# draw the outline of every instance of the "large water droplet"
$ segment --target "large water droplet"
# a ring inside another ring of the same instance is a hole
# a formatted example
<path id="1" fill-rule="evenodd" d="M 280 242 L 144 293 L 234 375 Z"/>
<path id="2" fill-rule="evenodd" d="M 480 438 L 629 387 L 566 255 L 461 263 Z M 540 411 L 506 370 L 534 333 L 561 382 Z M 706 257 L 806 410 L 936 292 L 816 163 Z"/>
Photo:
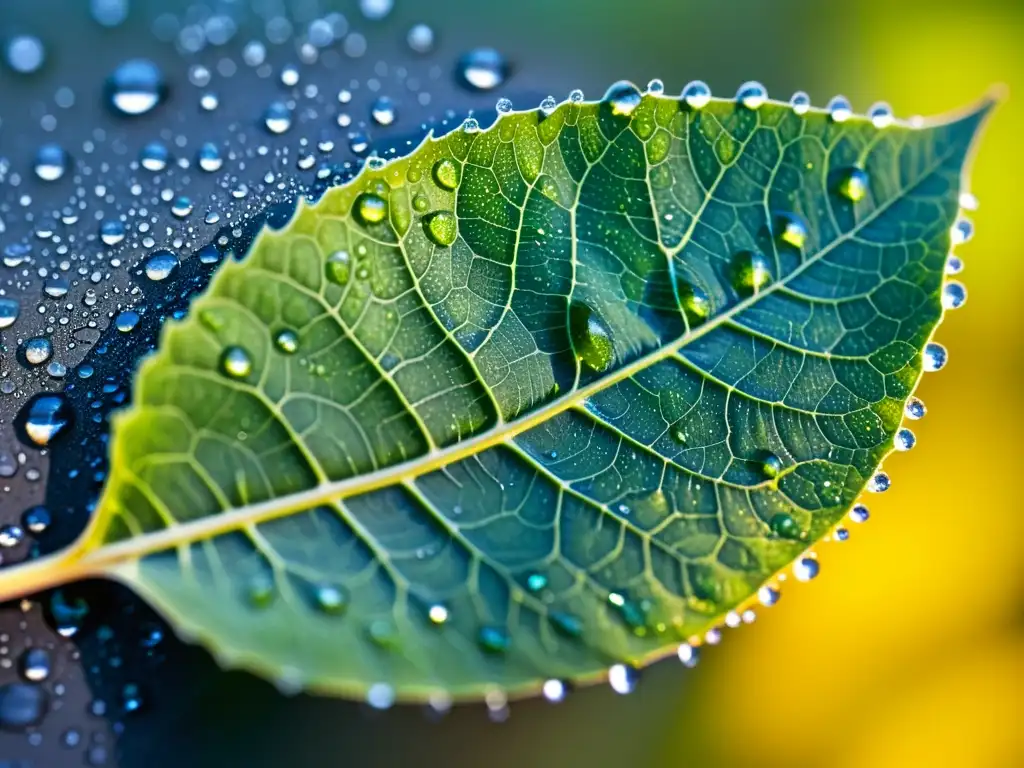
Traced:
<path id="1" fill-rule="evenodd" d="M 197 154 L 197 163 L 202 170 L 208 172 L 216 172 L 223 166 L 223 160 L 219 148 L 211 142 L 207 142 L 202 145 Z"/>
<path id="2" fill-rule="evenodd" d="M 220 360 L 220 366 L 222 373 L 231 378 L 238 379 L 243 379 L 247 377 L 252 373 L 253 367 L 253 363 L 251 357 L 245 349 L 236 345 L 226 347 L 222 354 Z"/>
<path id="3" fill-rule="evenodd" d="M 891 108 L 886 102 L 880 102 L 871 106 L 868 111 L 868 116 L 874 126 L 879 129 L 884 128 L 890 125 L 894 122 L 894 116 Z"/>
<path id="4" fill-rule="evenodd" d="M 58 435 L 70 427 L 73 422 L 74 412 L 64 395 L 60 393 L 39 393 L 24 404 L 15 423 L 25 442 L 38 447 L 45 447 L 50 445 Z"/>
<path id="5" fill-rule="evenodd" d="M 68 156 L 65 150 L 59 144 L 49 143 L 41 146 L 37 151 L 34 163 L 34 169 L 37 177 L 44 181 L 52 182 L 58 180 L 65 174 L 68 164 Z"/>
<path id="6" fill-rule="evenodd" d="M 804 115 L 809 111 L 811 104 L 810 96 L 805 92 L 799 91 L 794 93 L 790 100 L 790 105 L 794 113 L 798 115 Z"/>
<path id="7" fill-rule="evenodd" d="M 617 693 L 623 695 L 631 693 L 635 691 L 640 679 L 640 671 L 636 668 L 630 665 L 620 663 L 614 665 L 609 668 L 608 677 L 609 683 L 612 689 Z"/>
<path id="8" fill-rule="evenodd" d="M 934 342 L 930 342 L 926 344 L 922 354 L 922 366 L 924 371 L 929 372 L 934 372 L 940 370 L 946 365 L 948 358 L 948 354 L 946 348 L 941 344 Z"/>
<path id="9" fill-rule="evenodd" d="M 764 255 L 759 252 L 749 251 L 741 251 L 734 256 L 732 265 L 734 285 L 738 291 L 748 293 L 757 291 L 765 287 L 771 281 L 772 277 L 768 262 Z"/>
<path id="10" fill-rule="evenodd" d="M 158 172 L 165 169 L 169 160 L 169 152 L 165 145 L 159 142 L 151 142 L 144 147 L 140 154 L 140 165 L 147 170 L 154 172 Z"/>
<path id="11" fill-rule="evenodd" d="M 50 527 L 52 520 L 51 514 L 47 508 L 41 505 L 37 505 L 26 510 L 22 516 L 22 524 L 33 536 L 38 536 L 45 533 Z"/>
<path id="12" fill-rule="evenodd" d="M 363 193 L 356 199 L 355 210 L 360 220 L 365 224 L 377 224 L 383 222 L 387 216 L 388 207 L 385 199 L 375 193 Z"/>
<path id="13" fill-rule="evenodd" d="M 867 490 L 874 493 L 882 493 L 888 490 L 891 485 L 891 481 L 889 477 L 885 472 L 879 471 L 874 474 L 869 480 L 866 487 Z"/>
<path id="14" fill-rule="evenodd" d="M 27 648 L 19 658 L 19 671 L 24 680 L 30 682 L 43 682 L 51 676 L 52 668 L 50 655 L 44 648 Z"/>
<path id="15" fill-rule="evenodd" d="M 904 413 L 908 419 L 917 420 L 923 418 L 927 411 L 926 407 L 923 401 L 916 397 L 909 398 L 904 407 Z"/>
<path id="16" fill-rule="evenodd" d="M 107 220 L 102 222 L 100 229 L 100 236 L 101 240 L 105 245 L 112 246 L 119 244 L 125 238 L 125 228 L 122 222 L 115 220 Z"/>
<path id="17" fill-rule="evenodd" d="M 736 95 L 736 101 L 748 109 L 754 110 L 758 109 L 767 101 L 768 95 L 766 88 L 760 83 L 756 81 L 749 81 L 742 84 L 738 89 Z"/>
<path id="18" fill-rule="evenodd" d="M 48 361 L 52 355 L 53 349 L 51 341 L 46 337 L 34 337 L 27 340 L 21 345 L 20 352 L 25 363 L 34 366 L 40 365 Z"/>
<path id="19" fill-rule="evenodd" d="M 595 310 L 582 302 L 572 301 L 569 311 L 569 332 L 577 357 L 592 370 L 599 372 L 606 370 L 614 361 L 614 349 L 611 332 L 607 324 Z"/>
<path id="20" fill-rule="evenodd" d="M 170 251 L 164 249 L 160 249 L 151 253 L 145 263 L 144 270 L 147 278 L 153 281 L 161 281 L 169 277 L 179 264 L 177 256 Z"/>
<path id="21" fill-rule="evenodd" d="M 908 428 L 901 428 L 896 433 L 894 437 L 894 447 L 900 451 L 908 451 L 912 449 L 916 443 L 916 438 L 913 432 Z"/>
<path id="22" fill-rule="evenodd" d="M 794 565 L 793 569 L 795 578 L 800 581 L 809 581 L 816 577 L 820 571 L 820 566 L 819 561 L 815 558 L 806 556 L 798 559 Z"/>
<path id="23" fill-rule="evenodd" d="M 110 104 L 117 112 L 126 115 L 140 115 L 150 111 L 164 98 L 167 88 L 163 73 L 152 61 L 145 59 L 134 59 L 121 63 L 109 77 L 106 84 L 107 97 Z"/>
<path id="24" fill-rule="evenodd" d="M 703 81 L 695 80 L 687 84 L 683 89 L 681 93 L 681 97 L 688 107 L 695 110 L 703 109 L 711 101 L 712 95 L 710 87 Z"/>
<path id="25" fill-rule="evenodd" d="M 4 329 L 12 326 L 19 316 L 20 312 L 20 303 L 13 299 L 0 297 L 0 329 Z"/>
<path id="26" fill-rule="evenodd" d="M 48 708 L 48 698 L 44 689 L 40 686 L 35 684 L 11 683 L 0 687 L 0 730 L 20 731 L 38 725 L 43 719 Z"/>
<path id="27" fill-rule="evenodd" d="M 967 290 L 963 283 L 956 281 L 949 281 L 943 286 L 942 297 L 942 304 L 945 309 L 956 309 L 964 305 L 967 299 Z"/>
<path id="28" fill-rule="evenodd" d="M 263 122 L 266 129 L 273 134 L 282 134 L 289 130 L 292 124 L 292 111 L 284 102 L 276 101 L 270 104 L 265 111 L 263 117 Z"/>
<path id="29" fill-rule="evenodd" d="M 115 319 L 115 326 L 117 330 L 123 333 L 127 333 L 133 330 L 137 325 L 140 319 L 139 314 L 132 310 L 126 310 L 119 313 Z"/>
<path id="30" fill-rule="evenodd" d="M 455 215 L 448 211 L 440 211 L 424 217 L 424 225 L 427 235 L 434 243 L 443 247 L 450 247 L 456 240 L 458 233 L 457 221 Z"/>
<path id="31" fill-rule="evenodd" d="M 483 91 L 491 90 L 503 84 L 508 75 L 509 67 L 504 57 L 496 50 L 492 48 L 479 48 L 469 51 L 459 58 L 456 67 L 456 76 L 458 81 L 472 90 Z"/>
<path id="32" fill-rule="evenodd" d="M 375 100 L 371 106 L 371 116 L 375 123 L 382 126 L 388 126 L 394 123 L 397 117 L 397 112 L 394 104 L 392 100 L 386 96 L 380 96 Z"/>
<path id="33" fill-rule="evenodd" d="M 460 178 L 459 168 L 455 162 L 448 158 L 444 158 L 437 161 L 434 165 L 432 171 L 432 176 L 439 187 L 450 191 L 455 190 L 458 186 Z"/>
<path id="34" fill-rule="evenodd" d="M 851 520 L 857 523 L 862 523 L 867 521 L 870 517 L 870 513 L 867 507 L 862 504 L 856 504 L 850 509 L 849 516 Z"/>
<path id="35" fill-rule="evenodd" d="M 608 105 L 613 115 L 622 116 L 629 116 L 638 107 L 642 100 L 642 94 L 635 84 L 628 81 L 618 81 L 609 87 L 602 98 L 602 102 Z"/>
<path id="36" fill-rule="evenodd" d="M 832 120 L 837 123 L 843 123 L 852 116 L 852 108 L 849 101 L 841 95 L 836 95 L 828 104 L 826 108 Z"/>
<path id="37" fill-rule="evenodd" d="M 801 217 L 793 213 L 777 213 L 774 217 L 773 229 L 776 237 L 780 243 L 800 250 L 804 249 L 809 232 L 808 227 Z"/>
<path id="38" fill-rule="evenodd" d="M 869 185 L 869 179 L 865 170 L 861 168 L 854 166 L 843 171 L 837 187 L 839 194 L 853 202 L 858 202 L 864 199 L 868 191 Z"/>
<path id="39" fill-rule="evenodd" d="M 338 285 L 345 286 L 349 281 L 351 274 L 351 257 L 347 251 L 336 251 L 329 257 L 325 263 L 325 273 L 328 279 Z"/>
<path id="40" fill-rule="evenodd" d="M 761 460 L 761 468 L 762 472 L 767 478 L 772 479 L 776 478 L 781 472 L 783 468 L 783 463 L 779 456 L 769 452 L 764 454 Z"/>
<path id="41" fill-rule="evenodd" d="M 295 353 L 299 347 L 299 340 L 295 331 L 289 329 L 285 329 L 280 331 L 275 335 L 274 340 L 275 347 L 282 353 L 290 355 Z"/>
<path id="42" fill-rule="evenodd" d="M 709 295 L 699 286 L 688 282 L 678 281 L 677 288 L 679 302 L 687 318 L 691 325 L 697 325 L 706 321 L 712 312 L 712 305 Z"/>

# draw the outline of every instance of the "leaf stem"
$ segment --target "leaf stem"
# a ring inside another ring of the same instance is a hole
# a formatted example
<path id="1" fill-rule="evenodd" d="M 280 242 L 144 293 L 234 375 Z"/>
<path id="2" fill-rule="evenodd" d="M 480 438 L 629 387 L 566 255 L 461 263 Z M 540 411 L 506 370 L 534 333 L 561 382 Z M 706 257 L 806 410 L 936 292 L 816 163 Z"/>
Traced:
<path id="1" fill-rule="evenodd" d="M 4 603 L 87 577 L 98 575 L 94 570 L 84 565 L 80 546 L 73 545 L 65 549 L 30 561 L 0 568 L 0 603 Z"/>

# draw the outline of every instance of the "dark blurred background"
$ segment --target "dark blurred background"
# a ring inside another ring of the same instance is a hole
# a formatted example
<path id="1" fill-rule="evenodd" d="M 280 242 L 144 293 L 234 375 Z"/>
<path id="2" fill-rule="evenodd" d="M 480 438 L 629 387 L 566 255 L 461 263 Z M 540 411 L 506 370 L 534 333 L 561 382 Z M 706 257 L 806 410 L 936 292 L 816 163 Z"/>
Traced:
<path id="1" fill-rule="evenodd" d="M 760 613 L 755 626 L 729 631 L 692 671 L 667 662 L 648 670 L 636 694 L 620 698 L 604 687 L 576 692 L 557 708 L 544 702 L 514 703 L 506 723 L 491 723 L 483 706 L 460 707 L 438 721 L 411 707 L 375 713 L 356 703 L 279 695 L 271 686 L 241 673 L 222 673 L 202 650 L 181 645 L 134 598 L 106 585 L 85 585 L 91 615 L 70 640 L 53 632 L 50 599 L 0 607 L 0 687 L 19 678 L 17 660 L 27 645 L 49 649 L 53 667 L 45 687 L 49 711 L 35 728 L 0 730 L 0 766 L 244 766 L 500 766 L 651 765 L 793 766 L 1024 765 L 1024 556 L 1024 519 L 1015 486 L 1020 459 L 1024 255 L 1019 231 L 1024 129 L 1024 5 L 1017 0 L 846 0 L 637 0 L 397 1 L 384 19 L 367 20 L 354 0 L 251 0 L 256 10 L 306 20 L 337 10 L 366 41 L 365 55 L 344 55 L 300 67 L 302 81 L 331 94 L 355 81 L 352 129 L 365 122 L 374 143 L 409 135 L 425 120 L 491 108 L 500 94 L 524 108 L 549 92 L 560 99 L 577 86 L 593 99 L 613 80 L 662 78 L 671 93 L 693 78 L 706 80 L 717 95 L 731 95 L 743 80 L 759 78 L 778 99 L 803 88 L 819 106 L 840 92 L 859 110 L 886 99 L 900 116 L 937 114 L 971 103 L 995 83 L 1009 84 L 1011 97 L 992 120 L 972 175 L 977 236 L 959 249 L 971 300 L 938 331 L 952 364 L 921 385 L 929 416 L 914 426 L 919 447 L 888 462 L 894 490 L 873 501 L 871 523 L 855 529 L 849 543 L 822 545 L 823 575 L 812 584 L 786 589 L 780 606 Z M 273 75 L 255 79 L 241 61 L 242 47 L 265 32 L 249 2 L 128 1 L 128 18 L 109 29 L 97 23 L 86 0 L 0 2 L 0 45 L 20 34 L 34 35 L 45 45 L 45 63 L 27 76 L 0 64 L 0 155 L 10 166 L 0 177 L 0 247 L 30 238 L 39 221 L 67 203 L 70 188 L 40 183 L 31 172 L 38 144 L 54 140 L 82 155 L 85 141 L 95 142 L 88 163 L 114 179 L 152 138 L 184 136 L 190 153 L 204 141 L 236 140 L 281 93 L 280 68 L 298 61 L 294 38 L 266 48 Z M 22 369 L 14 352 L 19 340 L 44 331 L 50 316 L 34 312 L 44 278 L 0 266 L 0 287 L 22 302 L 22 316 L 0 341 L 1 457 L 21 467 L 0 477 L 0 524 L 14 522 L 33 504 L 69 509 L 69 526 L 84 520 L 81 499 L 57 498 L 61 484 L 46 480 L 51 457 L 23 448 L 13 436 L 12 417 L 30 394 L 62 383 Z M 120 61 L 147 55 L 162 67 L 170 85 L 168 102 L 137 120 L 118 119 L 102 106 L 102 81 Z M 191 52 L 153 32 L 160 15 L 198 19 L 222 12 L 241 19 L 230 41 Z M 459 55 L 477 46 L 494 46 L 509 60 L 511 75 L 501 87 L 480 95 L 459 87 L 452 76 Z M 201 221 L 206 207 L 231 204 L 212 176 L 179 174 L 173 186 L 198 202 L 187 239 L 202 246 L 219 228 Z M 335 106 L 282 137 L 257 136 L 270 147 L 289 146 L 292 175 L 299 136 L 335 135 L 335 162 L 353 161 Z M 367 81 L 374 76 L 395 100 L 400 118 L 386 130 L 369 122 Z M 72 327 L 52 331 L 56 352 L 70 369 L 91 352 L 89 342 L 68 347 Z M 411 25 L 428 23 L 437 37 L 432 53 L 416 55 L 405 42 Z M 185 226 L 161 208 L 151 230 L 160 238 Z M 208 89 L 189 83 L 188 68 L 201 62 L 215 73 Z M 139 684 L 142 707 L 125 714 L 124 682 Z M 254 187 L 266 169 L 254 161 L 236 175 Z M 208 114 L 197 106 L 202 92 L 216 91 L 221 104 Z M 133 299 L 107 290 L 101 297 L 113 312 Z M 417 91 L 393 85 L 400 69 L 422 82 Z M 240 63 L 235 77 L 221 77 L 216 65 L 226 57 Z M 26 555 L 29 542 L 2 552 L 8 564 Z M 75 93 L 72 107 L 53 105 L 62 86 Z M 155 650 L 139 640 L 153 630 L 167 634 Z M 58 118 L 51 131 L 39 127 L 50 113 Z M 112 275 L 109 286 L 128 285 L 129 277 Z M 75 461 L 55 448 L 54 464 Z M 79 302 L 85 280 L 69 294 Z"/>

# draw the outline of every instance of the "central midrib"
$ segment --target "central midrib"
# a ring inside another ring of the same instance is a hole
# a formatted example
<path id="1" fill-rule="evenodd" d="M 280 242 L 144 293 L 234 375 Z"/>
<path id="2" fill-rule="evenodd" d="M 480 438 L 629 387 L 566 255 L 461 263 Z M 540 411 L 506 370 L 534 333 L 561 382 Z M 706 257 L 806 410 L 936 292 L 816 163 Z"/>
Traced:
<path id="1" fill-rule="evenodd" d="M 88 530 L 81 540 L 86 550 L 80 561 L 83 569 L 100 574 L 114 570 L 118 564 L 189 542 L 206 539 L 250 525 L 309 509 L 320 503 L 366 493 L 431 472 L 510 440 L 588 398 L 673 354 L 695 340 L 707 334 L 775 290 L 786 285 L 877 218 L 936 171 L 954 152 L 950 150 L 941 155 L 910 185 L 878 207 L 851 229 L 805 260 L 793 271 L 764 289 L 738 302 L 727 310 L 676 340 L 641 356 L 604 377 L 553 400 L 515 421 L 502 423 L 497 427 L 446 448 L 432 451 L 414 459 L 369 473 L 315 486 L 305 491 L 220 513 L 113 544 L 91 548 L 91 537 Z M 94 521 L 102 521 L 105 507 L 101 506 L 94 515 Z M 114 466 L 110 481 L 118 471 L 125 471 Z"/>

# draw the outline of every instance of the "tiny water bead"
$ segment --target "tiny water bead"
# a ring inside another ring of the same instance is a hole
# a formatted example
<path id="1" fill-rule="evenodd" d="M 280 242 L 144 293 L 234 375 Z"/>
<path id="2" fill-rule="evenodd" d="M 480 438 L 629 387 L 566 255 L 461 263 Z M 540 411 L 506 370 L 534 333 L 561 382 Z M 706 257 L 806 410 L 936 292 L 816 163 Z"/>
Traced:
<path id="1" fill-rule="evenodd" d="M 32 534 L 37 536 L 46 532 L 50 527 L 52 520 L 51 514 L 47 508 L 41 505 L 37 505 L 28 509 L 23 513 L 21 523 Z"/>
<path id="2" fill-rule="evenodd" d="M 773 533 L 780 538 L 795 540 L 801 538 L 803 532 L 794 518 L 789 513 L 777 513 L 771 519 L 769 525 Z"/>
<path id="3" fill-rule="evenodd" d="M 783 471 L 783 463 L 780 457 L 773 453 L 766 453 L 761 460 L 761 468 L 762 472 L 767 478 L 772 479 L 776 478 Z"/>
<path id="4" fill-rule="evenodd" d="M 211 142 L 207 142 L 202 145 L 197 154 L 197 163 L 202 170 L 208 172 L 216 172 L 223 166 L 223 160 L 219 148 Z"/>
<path id="5" fill-rule="evenodd" d="M 282 353 L 290 355 L 295 353 L 299 347 L 299 341 L 298 336 L 295 331 L 289 329 L 285 329 L 280 331 L 275 335 L 274 340 L 275 347 Z"/>
<path id="6" fill-rule="evenodd" d="M 29 444 L 38 447 L 46 447 L 52 444 L 56 437 L 70 427 L 73 422 L 74 412 L 64 395 L 60 393 L 39 393 L 27 402 L 20 411 L 16 424 Z"/>
<path id="7" fill-rule="evenodd" d="M 426 24 L 420 23 L 410 28 L 406 38 L 407 43 L 410 49 L 416 53 L 423 54 L 427 54 L 433 49 L 434 45 L 435 36 L 432 28 Z"/>
<path id="8" fill-rule="evenodd" d="M 758 600 L 763 606 L 768 607 L 775 605 L 781 597 L 781 594 L 779 590 L 769 585 L 765 585 L 760 587 L 757 593 Z"/>
<path id="9" fill-rule="evenodd" d="M 622 663 L 618 663 L 611 666 L 608 671 L 608 681 L 613 691 L 621 695 L 629 694 L 635 691 L 639 683 L 640 677 L 640 671 L 635 667 Z"/>
<path id="10" fill-rule="evenodd" d="M 894 121 L 894 116 L 891 108 L 889 104 L 884 102 L 879 102 L 870 107 L 867 114 L 874 127 L 881 129 L 890 126 Z"/>
<path id="11" fill-rule="evenodd" d="M 347 591 L 341 586 L 330 584 L 321 584 L 316 587 L 314 593 L 314 598 L 317 609 L 324 613 L 334 615 L 338 615 L 344 612 L 349 603 L 349 597 Z"/>
<path id="12" fill-rule="evenodd" d="M 961 307 L 967 301 L 967 290 L 963 283 L 956 281 L 949 281 L 943 286 L 942 297 L 942 304 L 945 309 L 956 309 Z"/>
<path id="13" fill-rule="evenodd" d="M 443 247 L 450 247 L 456 240 L 458 233 L 456 215 L 448 211 L 439 211 L 424 218 L 424 227 L 429 238 L 436 244 Z"/>
<path id="14" fill-rule="evenodd" d="M 772 279 L 770 268 L 764 255 L 759 252 L 749 251 L 741 251 L 734 256 L 732 265 L 734 285 L 741 292 L 755 292 L 765 287 Z"/>
<path id="15" fill-rule="evenodd" d="M 569 332 L 577 358 L 594 371 L 601 372 L 609 368 L 614 358 L 614 348 L 611 331 L 607 324 L 595 310 L 583 302 L 573 301 L 569 309 Z"/>
<path id="16" fill-rule="evenodd" d="M 13 548 L 19 545 L 24 539 L 24 531 L 19 525 L 13 524 L 7 524 L 0 527 L 0 548 Z"/>
<path id="17" fill-rule="evenodd" d="M 909 398 L 904 407 L 904 413 L 906 417 L 912 420 L 918 420 L 922 418 L 926 415 L 927 410 L 923 401 L 916 397 Z"/>
<path id="18" fill-rule="evenodd" d="M 393 101 L 386 96 L 380 96 L 375 100 L 371 106 L 371 116 L 375 123 L 381 126 L 389 126 L 393 124 L 397 117 L 397 112 Z"/>
<path id="19" fill-rule="evenodd" d="M 909 451 L 916 445 L 916 437 L 912 431 L 908 428 L 901 428 L 896 433 L 894 437 L 894 446 L 897 451 Z"/>
<path id="20" fill-rule="evenodd" d="M 945 275 L 956 275 L 961 273 L 964 267 L 962 259 L 954 254 L 949 254 L 944 269 Z"/>
<path id="21" fill-rule="evenodd" d="M 43 44 L 37 37 L 29 35 L 18 35 L 9 41 L 6 48 L 6 59 L 9 66 L 15 71 L 22 74 L 29 74 L 38 70 L 43 64 L 45 57 L 45 50 Z"/>
<path id="22" fill-rule="evenodd" d="M 618 81 L 610 86 L 602 98 L 602 102 L 608 105 L 613 115 L 620 116 L 629 116 L 640 104 L 642 100 L 642 94 L 635 84 L 628 81 Z"/>
<path id="23" fill-rule="evenodd" d="M 855 166 L 843 171 L 837 187 L 839 194 L 853 202 L 859 202 L 865 198 L 868 191 L 869 179 L 865 170 Z"/>
<path id="24" fill-rule="evenodd" d="M 170 276 L 176 269 L 179 263 L 177 256 L 169 250 L 160 249 L 151 253 L 145 262 L 144 271 L 149 280 L 157 282 L 164 280 Z"/>
<path id="25" fill-rule="evenodd" d="M 794 113 L 798 115 L 804 115 L 809 111 L 811 104 L 810 96 L 805 92 L 799 91 L 794 93 L 790 100 L 790 105 Z"/>
<path id="26" fill-rule="evenodd" d="M 456 66 L 456 80 L 471 90 L 480 91 L 492 90 L 505 82 L 509 73 L 509 66 L 505 58 L 495 49 L 486 47 L 473 49 L 462 55 L 458 60 Z"/>
<path id="27" fill-rule="evenodd" d="M 38 366 L 48 361 L 52 355 L 53 350 L 51 341 L 46 337 L 34 337 L 25 341 L 21 346 L 20 351 L 26 363 L 33 366 Z"/>
<path id="28" fill-rule="evenodd" d="M 428 611 L 428 618 L 433 624 L 440 625 L 446 623 L 449 617 L 449 611 L 443 604 L 433 604 Z"/>
<path id="29" fill-rule="evenodd" d="M 123 333 L 131 332 L 137 325 L 140 319 L 139 314 L 132 310 L 126 310 L 119 313 L 115 319 L 115 326 L 117 330 Z"/>
<path id="30" fill-rule="evenodd" d="M 946 365 L 948 358 L 948 354 L 946 348 L 941 344 L 934 342 L 930 342 L 926 344 L 922 354 L 922 366 L 924 371 L 929 372 L 933 372 L 941 370 Z"/>
<path id="31" fill-rule="evenodd" d="M 292 111 L 284 102 L 276 101 L 270 104 L 265 111 L 263 117 L 263 123 L 266 129 L 271 133 L 277 135 L 283 134 L 291 128 L 292 122 Z"/>
<path id="32" fill-rule="evenodd" d="M 849 101 L 843 96 L 837 95 L 831 99 L 826 108 L 832 121 L 839 123 L 846 122 L 852 115 L 852 108 Z"/>
<path id="33" fill-rule="evenodd" d="M 377 194 L 368 192 L 362 194 L 356 199 L 355 210 L 360 220 L 365 224 L 378 224 L 384 221 L 387 216 L 388 208 L 386 200 Z"/>
<path id="34" fill-rule="evenodd" d="M 390 708 L 395 703 L 395 692 L 392 686 L 385 683 L 375 683 L 368 688 L 366 696 L 366 700 L 367 704 L 375 709 L 381 710 Z"/>
<path id="35" fill-rule="evenodd" d="M 452 160 L 448 158 L 442 158 L 435 163 L 432 169 L 432 175 L 435 182 L 438 186 L 451 192 L 459 186 L 460 176 L 459 166 Z"/>
<path id="36" fill-rule="evenodd" d="M 255 608 L 267 608 L 273 601 L 276 594 L 276 586 L 272 577 L 266 574 L 261 573 L 250 579 L 246 587 L 245 595 L 249 605 Z"/>
<path id="37" fill-rule="evenodd" d="M 165 169 L 169 160 L 169 152 L 166 146 L 159 142 L 151 142 L 144 147 L 140 154 L 140 163 L 143 168 L 152 172 L 158 172 Z"/>
<path id="38" fill-rule="evenodd" d="M 500 114 L 508 114 L 512 112 L 513 108 L 513 104 L 511 100 L 503 97 L 498 99 L 495 105 L 496 112 Z"/>
<path id="39" fill-rule="evenodd" d="M 227 346 L 222 353 L 220 359 L 220 368 L 223 373 L 230 378 L 237 379 L 244 379 L 252 373 L 253 367 L 253 362 L 248 352 L 243 348 L 237 345 Z"/>
<path id="40" fill-rule="evenodd" d="M 167 91 L 167 86 L 162 72 L 156 64 L 147 59 L 133 59 L 124 62 L 117 67 L 108 78 L 106 85 L 106 91 L 108 102 L 114 110 L 124 115 L 135 116 L 144 114 L 156 107 L 165 96 Z"/>
<path id="41" fill-rule="evenodd" d="M 541 573 L 532 573 L 527 577 L 526 584 L 527 588 L 530 592 L 537 593 L 545 589 L 548 584 L 548 577 Z"/>
<path id="42" fill-rule="evenodd" d="M 105 245 L 112 246 L 119 244 L 125 238 L 125 228 L 121 221 L 114 220 L 109 220 L 102 222 L 100 229 L 100 239 Z"/>
<path id="43" fill-rule="evenodd" d="M 795 578 L 799 581 L 809 581 L 815 578 L 820 572 L 820 566 L 819 562 L 815 557 L 805 556 L 798 559 L 794 565 L 793 570 Z"/>
<path id="44" fill-rule="evenodd" d="M 700 652 L 698 648 L 688 643 L 681 643 L 677 649 L 677 656 L 680 662 L 687 668 L 694 668 L 699 662 L 700 656 Z"/>
<path id="45" fill-rule="evenodd" d="M 49 652 L 42 648 L 27 648 L 19 658 L 19 672 L 24 680 L 37 683 L 45 681 L 50 677 L 52 670 L 52 665 Z"/>
<path id="46" fill-rule="evenodd" d="M 866 487 L 868 491 L 875 493 L 882 493 L 888 490 L 891 485 L 890 477 L 884 472 L 878 471 L 869 480 Z"/>
<path id="47" fill-rule="evenodd" d="M 346 251 L 336 251 L 325 261 L 325 273 L 328 279 L 338 285 L 343 286 L 347 285 L 350 279 L 352 265 L 350 254 Z"/>
<path id="48" fill-rule="evenodd" d="M 556 679 L 548 679 L 543 683 L 542 690 L 542 694 L 547 701 L 554 703 L 561 702 L 566 697 L 566 686 L 563 681 Z"/>
<path id="49" fill-rule="evenodd" d="M 712 96 L 712 92 L 709 86 L 704 81 L 696 80 L 687 84 L 683 89 L 681 93 L 681 97 L 687 106 L 694 110 L 704 109 L 711 100 Z"/>
<path id="50" fill-rule="evenodd" d="M 503 629 L 491 626 L 485 626 L 480 629 L 477 638 L 478 643 L 483 650 L 489 653 L 498 654 L 505 653 L 510 647 L 510 638 L 507 632 Z"/>
<path id="51" fill-rule="evenodd" d="M 735 99 L 739 103 L 744 107 L 751 110 L 757 110 L 768 100 L 768 94 L 766 88 L 760 83 L 756 81 L 747 81 L 738 88 Z"/>
<path id="52" fill-rule="evenodd" d="M 47 143 L 38 148 L 34 162 L 34 170 L 37 177 L 44 181 L 51 182 L 56 181 L 63 177 L 67 169 L 69 161 L 67 153 L 60 145 L 53 143 Z"/>
<path id="53" fill-rule="evenodd" d="M 957 220 L 952 229 L 951 236 L 953 245 L 965 243 L 972 239 L 974 233 L 974 229 L 972 221 L 966 217 L 962 217 Z"/>
<path id="54" fill-rule="evenodd" d="M 860 523 L 866 522 L 870 518 L 870 513 L 867 507 L 862 504 L 856 504 L 850 509 L 849 516 L 853 522 Z"/>
<path id="55" fill-rule="evenodd" d="M 13 325 L 18 318 L 20 313 L 20 303 L 13 299 L 0 297 L 0 330 L 7 328 Z"/>
<path id="56" fill-rule="evenodd" d="M 657 78 L 650 80 L 647 86 L 647 92 L 652 94 L 659 95 L 663 93 L 665 89 L 664 82 L 660 79 Z"/>

